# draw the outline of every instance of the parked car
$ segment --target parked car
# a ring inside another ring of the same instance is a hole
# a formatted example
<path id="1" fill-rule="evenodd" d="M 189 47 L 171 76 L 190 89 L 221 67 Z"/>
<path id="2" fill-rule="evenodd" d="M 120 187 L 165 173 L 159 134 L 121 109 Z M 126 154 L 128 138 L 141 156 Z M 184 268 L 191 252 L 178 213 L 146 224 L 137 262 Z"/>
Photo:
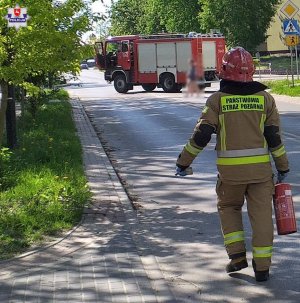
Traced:
<path id="1" fill-rule="evenodd" d="M 87 62 L 88 67 L 91 68 L 95 67 L 96 65 L 95 59 L 88 59 Z"/>
<path id="2" fill-rule="evenodd" d="M 85 69 L 89 69 L 88 64 L 86 63 L 82 63 L 80 64 L 80 68 L 81 70 Z"/>

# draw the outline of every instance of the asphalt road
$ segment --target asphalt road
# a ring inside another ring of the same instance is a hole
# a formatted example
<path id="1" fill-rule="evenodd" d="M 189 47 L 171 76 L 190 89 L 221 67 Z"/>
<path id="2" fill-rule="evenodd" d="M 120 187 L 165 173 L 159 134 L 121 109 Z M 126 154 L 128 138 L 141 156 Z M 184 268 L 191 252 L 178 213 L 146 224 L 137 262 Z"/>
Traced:
<path id="1" fill-rule="evenodd" d="M 299 234 L 284 236 L 275 236 L 273 265 L 271 272 L 271 281 L 258 285 L 253 278 L 253 271 L 251 267 L 229 277 L 223 269 L 228 261 L 223 244 L 216 207 L 215 185 L 217 172 L 215 165 L 216 156 L 214 151 L 215 139 L 214 137 L 205 150 L 193 163 L 194 175 L 183 178 L 174 177 L 174 171 L 176 158 L 192 132 L 193 128 L 210 93 L 209 91 L 199 97 L 185 98 L 184 93 L 168 94 L 157 88 L 153 93 L 146 93 L 139 87 L 125 95 L 116 93 L 112 84 L 107 84 L 103 79 L 103 75 L 96 70 L 82 71 L 80 78 L 83 87 L 73 86 L 67 88 L 73 97 L 79 97 L 114 165 L 135 204 L 142 232 L 140 236 L 145 239 L 151 252 L 157 259 L 164 276 L 182 302 L 286 302 L 300 302 L 300 245 Z M 300 100 L 276 96 L 277 105 L 280 111 L 286 147 L 291 165 L 291 172 L 287 181 L 292 184 L 297 216 L 300 219 L 300 163 L 299 159 L 300 135 Z M 248 250 L 248 260 L 251 261 L 251 230 L 246 213 L 244 219 Z M 219 89 L 215 85 L 210 91 Z"/>

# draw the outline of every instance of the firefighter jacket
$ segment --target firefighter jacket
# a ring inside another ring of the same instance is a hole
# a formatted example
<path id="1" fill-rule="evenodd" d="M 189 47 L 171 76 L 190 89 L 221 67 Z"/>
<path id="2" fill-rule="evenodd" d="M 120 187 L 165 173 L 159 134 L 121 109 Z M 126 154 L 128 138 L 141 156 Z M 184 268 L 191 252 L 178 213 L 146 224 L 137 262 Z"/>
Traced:
<path id="1" fill-rule="evenodd" d="M 246 83 L 222 80 L 220 86 L 220 90 L 209 97 L 194 130 L 193 135 L 183 149 L 177 160 L 177 166 L 183 169 L 187 168 L 208 143 L 215 132 L 217 136 L 216 150 L 217 154 L 217 166 L 220 178 L 223 182 L 233 184 L 240 184 L 264 182 L 271 179 L 273 175 L 270 158 L 271 153 L 277 170 L 281 172 L 288 172 L 289 170 L 286 152 L 281 138 L 279 114 L 274 99 L 269 93 L 265 91 L 266 86 L 258 82 L 246 82 Z"/>

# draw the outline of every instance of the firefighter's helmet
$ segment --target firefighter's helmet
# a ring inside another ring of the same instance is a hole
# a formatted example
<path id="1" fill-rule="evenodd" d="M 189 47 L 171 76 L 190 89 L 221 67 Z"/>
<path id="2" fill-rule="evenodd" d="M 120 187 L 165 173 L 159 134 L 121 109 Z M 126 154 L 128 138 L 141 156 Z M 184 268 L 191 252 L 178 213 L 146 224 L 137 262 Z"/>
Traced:
<path id="1" fill-rule="evenodd" d="M 255 67 L 254 64 L 253 59 L 250 53 L 241 47 L 235 47 L 230 50 L 223 56 L 222 63 L 222 69 L 220 73 L 220 78 L 225 80 L 229 80 L 243 82 L 248 82 L 253 81 L 253 75 L 255 71 Z"/>

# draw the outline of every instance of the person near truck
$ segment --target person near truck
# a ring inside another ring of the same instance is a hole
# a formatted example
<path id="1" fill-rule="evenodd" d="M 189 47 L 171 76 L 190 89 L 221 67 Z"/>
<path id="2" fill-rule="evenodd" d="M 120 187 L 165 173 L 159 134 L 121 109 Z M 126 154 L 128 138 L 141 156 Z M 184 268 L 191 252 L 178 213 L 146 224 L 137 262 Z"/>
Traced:
<path id="1" fill-rule="evenodd" d="M 241 47 L 236 47 L 224 54 L 220 76 L 220 90 L 209 97 L 191 137 L 178 157 L 176 164 L 176 174 L 184 177 L 193 161 L 209 142 L 214 132 L 217 140 L 216 146 L 218 175 L 216 190 L 218 202 L 217 206 L 226 250 L 230 260 L 226 267 L 226 273 L 236 272 L 248 266 L 246 255 L 245 237 L 242 219 L 242 207 L 246 199 L 248 214 L 252 229 L 252 264 L 256 280 L 260 282 L 268 280 L 273 247 L 272 197 L 274 192 L 273 175 L 270 158 L 271 153 L 277 172 L 278 181 L 282 182 L 289 171 L 289 165 L 284 145 L 281 138 L 279 114 L 274 99 L 266 90 L 267 86 L 252 80 L 255 69 L 251 54 Z"/>
<path id="2" fill-rule="evenodd" d="M 197 81 L 198 81 L 198 74 L 196 62 L 192 59 L 189 59 L 189 68 L 187 72 L 187 77 L 186 81 L 187 89 L 187 96 L 193 96 L 194 94 L 198 95 L 200 92 Z"/>

